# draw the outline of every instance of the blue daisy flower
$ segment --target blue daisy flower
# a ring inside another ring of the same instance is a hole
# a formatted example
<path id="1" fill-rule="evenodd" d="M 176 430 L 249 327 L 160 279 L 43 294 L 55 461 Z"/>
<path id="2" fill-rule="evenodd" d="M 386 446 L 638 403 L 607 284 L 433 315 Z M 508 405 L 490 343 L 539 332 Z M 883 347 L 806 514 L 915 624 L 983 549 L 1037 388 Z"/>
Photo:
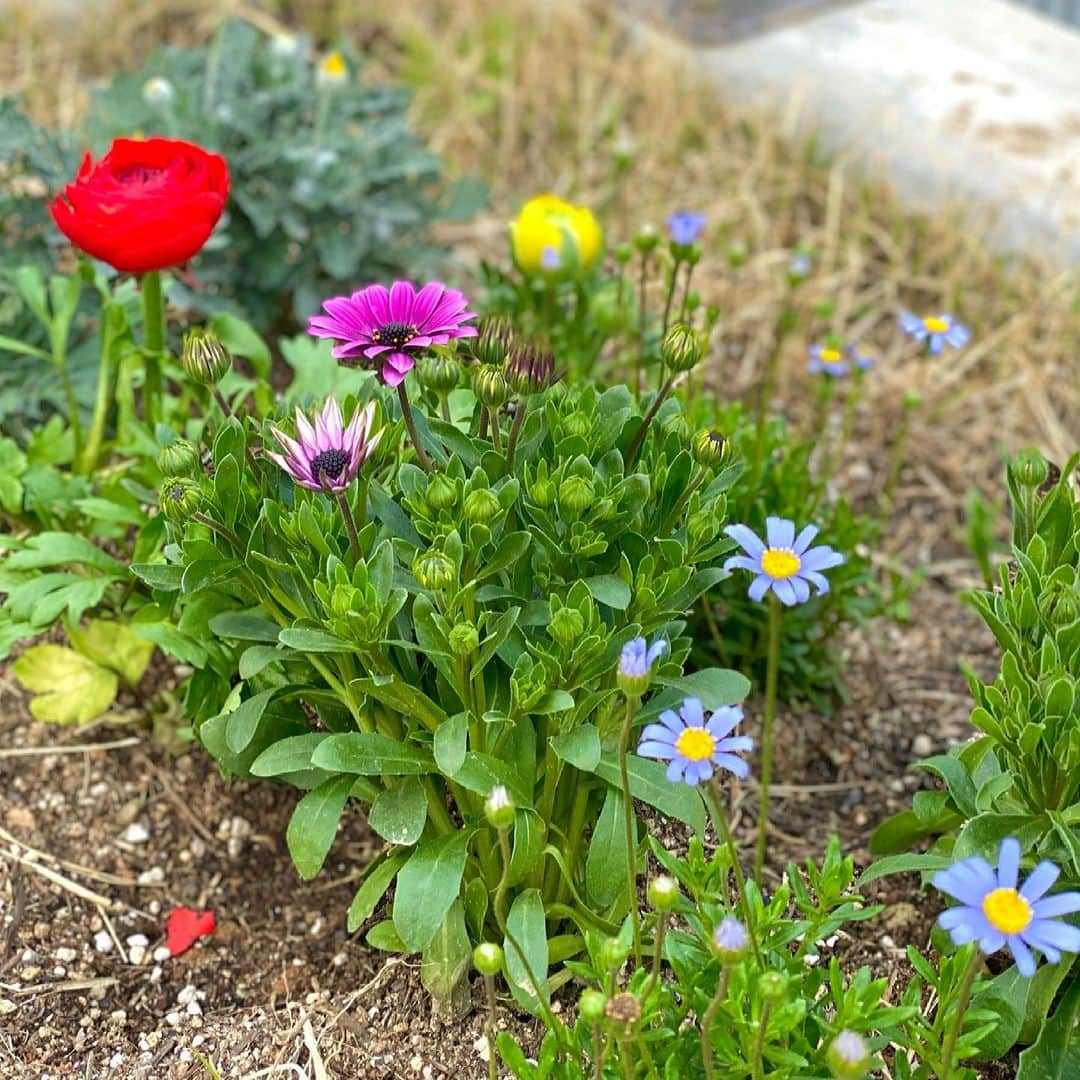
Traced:
<path id="1" fill-rule="evenodd" d="M 920 344 L 927 343 L 928 352 L 934 356 L 940 355 L 946 345 L 955 349 L 961 348 L 967 344 L 971 336 L 969 329 L 947 314 L 923 317 L 917 316 L 908 311 L 903 311 L 899 317 L 899 323 L 902 330 Z"/>
<path id="2" fill-rule="evenodd" d="M 819 531 L 817 526 L 809 525 L 796 536 L 794 523 L 787 519 L 769 516 L 766 520 L 767 545 L 746 524 L 726 527 L 725 534 L 738 543 L 746 554 L 732 556 L 725 561 L 724 570 L 745 569 L 757 575 L 749 587 L 748 596 L 755 601 L 761 601 L 770 588 L 786 607 L 809 601 L 811 594 L 810 585 L 814 586 L 819 596 L 829 592 L 829 584 L 822 571 L 841 565 L 845 562 L 844 556 L 827 545 L 809 547 Z"/>
<path id="3" fill-rule="evenodd" d="M 685 699 L 677 712 L 670 709 L 660 713 L 659 722 L 650 724 L 644 728 L 637 750 L 638 755 L 668 761 L 667 778 L 673 782 L 682 781 L 692 786 L 711 778 L 716 768 L 726 769 L 742 779 L 749 775 L 749 765 L 735 754 L 753 749 L 753 740 L 746 736 L 730 736 L 731 731 L 743 720 L 743 710 L 737 706 L 724 706 L 707 715 L 699 698 L 691 697 Z"/>
<path id="4" fill-rule="evenodd" d="M 1017 888 L 1021 844 L 1010 836 L 1001 842 L 996 872 L 981 856 L 971 856 L 936 874 L 933 879 L 934 887 L 960 901 L 962 906 L 947 909 L 937 920 L 958 946 L 976 940 L 981 951 L 988 955 L 1008 946 L 1022 975 L 1031 977 L 1037 965 L 1030 949 L 1038 949 L 1050 963 L 1059 962 L 1062 952 L 1080 953 L 1080 928 L 1060 921 L 1055 917 L 1080 911 L 1080 891 L 1044 896 L 1059 876 L 1059 869 L 1049 860 L 1039 863 L 1021 886 Z"/>
<path id="5" fill-rule="evenodd" d="M 848 362 L 844 359 L 844 354 L 838 349 L 828 346 L 818 344 L 813 346 L 809 350 L 810 360 L 808 364 L 808 370 L 815 374 L 825 374 L 832 377 L 837 377 L 847 375 L 849 370 Z"/>
<path id="6" fill-rule="evenodd" d="M 667 228 L 671 241 L 678 246 L 688 247 L 694 244 L 699 238 L 707 223 L 707 215 L 699 212 L 685 210 L 672 213 L 667 220 Z"/>
<path id="7" fill-rule="evenodd" d="M 619 687 L 628 695 L 640 697 L 648 689 L 653 664 L 668 648 L 667 642 L 662 639 L 656 639 L 650 647 L 644 637 L 638 637 L 624 644 L 621 652 L 616 676 Z"/>
<path id="8" fill-rule="evenodd" d="M 844 352 L 850 365 L 860 371 L 865 371 L 869 370 L 873 367 L 875 362 L 873 357 L 861 353 L 857 347 L 853 345 L 849 345 Z"/>

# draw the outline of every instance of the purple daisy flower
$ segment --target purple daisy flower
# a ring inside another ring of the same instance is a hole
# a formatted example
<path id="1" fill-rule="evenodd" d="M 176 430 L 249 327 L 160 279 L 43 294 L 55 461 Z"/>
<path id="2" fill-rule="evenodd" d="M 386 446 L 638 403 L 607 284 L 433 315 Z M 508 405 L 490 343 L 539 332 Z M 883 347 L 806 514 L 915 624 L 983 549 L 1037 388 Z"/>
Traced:
<path id="1" fill-rule="evenodd" d="M 818 596 L 829 592 L 829 584 L 822 571 L 843 564 L 845 557 L 827 545 L 809 547 L 819 531 L 817 526 L 809 525 L 796 536 L 794 523 L 787 519 L 769 516 L 766 520 L 767 545 L 746 524 L 726 527 L 725 534 L 738 543 L 746 554 L 732 556 L 725 561 L 724 570 L 745 569 L 757 575 L 749 587 L 748 596 L 755 601 L 761 601 L 770 588 L 786 607 L 808 601 L 811 595 L 810 586 L 815 586 Z"/>
<path id="2" fill-rule="evenodd" d="M 920 344 L 926 342 L 929 354 L 938 357 L 946 345 L 957 350 L 967 344 L 971 336 L 968 328 L 955 320 L 953 316 L 946 314 L 935 316 L 919 317 L 908 311 L 902 311 L 899 317 L 899 323 L 902 330 Z"/>
<path id="3" fill-rule="evenodd" d="M 418 290 L 409 281 L 396 281 L 390 289 L 378 284 L 372 284 L 352 294 L 327 300 L 323 305 L 325 313 L 313 316 L 308 322 L 308 333 L 314 337 L 334 339 L 333 356 L 345 365 L 377 368 L 380 379 L 387 385 L 398 386 L 413 367 L 415 354 L 433 345 L 445 345 L 452 339 L 477 336 L 477 329 L 464 323 L 477 315 L 467 310 L 468 302 L 462 293 L 439 282 L 428 283 Z"/>
<path id="4" fill-rule="evenodd" d="M 689 247 L 697 241 L 706 225 L 708 219 L 706 214 L 698 212 L 684 210 L 672 213 L 667 220 L 667 228 L 671 241 L 678 246 Z"/>
<path id="5" fill-rule="evenodd" d="M 380 441 L 382 430 L 370 437 L 375 402 L 356 410 L 348 426 L 344 427 L 340 406 L 331 395 L 327 400 L 321 413 L 316 412 L 313 425 L 298 407 L 295 418 L 296 438 L 292 438 L 275 426 L 271 429 L 285 454 L 267 452 L 267 456 L 292 477 L 296 483 L 310 490 L 338 493 L 345 490 L 356 477 L 362 464 L 366 461 Z"/>
<path id="6" fill-rule="evenodd" d="M 750 737 L 729 735 L 744 717 L 740 706 L 724 706 L 707 715 L 699 698 L 691 697 L 685 699 L 677 712 L 669 709 L 660 714 L 659 722 L 650 724 L 644 728 L 637 750 L 637 755 L 668 761 L 667 778 L 673 782 L 683 781 L 692 786 L 711 778 L 715 767 L 726 769 L 742 779 L 749 775 L 749 766 L 735 752 L 752 750 L 753 742 Z"/>
<path id="7" fill-rule="evenodd" d="M 960 902 L 962 906 L 947 909 L 939 918 L 939 925 L 949 932 L 954 944 L 962 945 L 975 940 L 983 953 L 989 955 L 1007 945 L 1021 974 L 1030 978 L 1037 966 L 1030 949 L 1038 949 L 1050 963 L 1059 962 L 1062 952 L 1080 953 L 1080 928 L 1060 921 L 1055 917 L 1080 911 L 1080 891 L 1044 896 L 1059 876 L 1059 869 L 1049 860 L 1039 863 L 1021 886 L 1017 888 L 1021 844 L 1009 836 L 1001 842 L 996 872 L 981 856 L 971 856 L 936 874 L 933 879 L 934 886 Z"/>
<path id="8" fill-rule="evenodd" d="M 840 350 L 831 346 L 816 344 L 809 349 L 810 360 L 808 364 L 808 370 L 815 374 L 825 374 L 832 377 L 838 377 L 847 375 L 849 371 L 849 366 Z"/>

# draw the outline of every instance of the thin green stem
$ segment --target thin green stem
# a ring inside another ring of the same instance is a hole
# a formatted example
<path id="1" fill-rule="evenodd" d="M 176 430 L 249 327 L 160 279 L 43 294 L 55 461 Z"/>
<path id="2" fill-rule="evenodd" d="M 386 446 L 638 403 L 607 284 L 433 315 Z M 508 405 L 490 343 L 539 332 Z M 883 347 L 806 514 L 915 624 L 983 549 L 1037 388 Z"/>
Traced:
<path id="1" fill-rule="evenodd" d="M 659 980 L 662 962 L 663 946 L 669 918 L 669 912 L 661 911 L 658 916 L 656 932 L 654 936 L 654 944 L 650 976 L 641 994 L 642 1002 L 646 1002 Z"/>
<path id="2" fill-rule="evenodd" d="M 517 445 L 528 407 L 528 398 L 521 398 L 517 403 L 515 413 L 508 440 L 506 453 L 507 471 L 512 473 Z"/>
<path id="3" fill-rule="evenodd" d="M 765 371 L 759 391 L 755 421 L 755 442 L 751 462 L 747 488 L 752 491 L 756 490 L 763 466 L 767 426 L 767 416 L 775 389 L 777 367 L 784 340 L 794 320 L 789 310 L 785 309 L 779 317 L 773 346 L 766 361 Z"/>
<path id="4" fill-rule="evenodd" d="M 707 1080 L 713 1080 L 714 1074 L 713 1052 L 711 1036 L 711 1031 L 716 1014 L 721 1004 L 727 995 L 731 974 L 730 968 L 725 966 L 718 981 L 717 988 L 702 1018 L 700 1036 L 704 1069 Z"/>
<path id="5" fill-rule="evenodd" d="M 201 512 L 196 512 L 191 515 L 194 520 L 216 532 L 229 542 L 241 560 L 245 559 L 245 551 L 238 537 L 222 523 L 211 517 Z"/>
<path id="6" fill-rule="evenodd" d="M 488 1066 L 489 1080 L 497 1080 L 497 1066 L 495 1040 L 496 1036 L 496 1020 L 497 1010 L 493 975 L 484 974 L 484 982 L 487 1007 L 486 1034 L 488 1042 Z"/>
<path id="7" fill-rule="evenodd" d="M 84 476 L 93 472 L 100 454 L 110 404 L 112 400 L 115 369 L 113 361 L 113 321 L 109 316 L 110 309 L 106 307 L 102 317 L 100 358 L 94 408 L 85 444 L 78 451 L 79 431 L 75 429 L 77 449 L 76 471 Z"/>
<path id="8" fill-rule="evenodd" d="M 606 1044 L 604 1043 L 602 1030 L 600 1024 L 595 1024 L 593 1030 L 594 1044 L 595 1048 L 594 1061 L 594 1068 L 593 1072 L 594 1080 L 602 1080 L 603 1069 L 606 1049 Z"/>
<path id="9" fill-rule="evenodd" d="M 672 268 L 670 281 L 666 296 L 662 322 L 662 333 L 666 334 L 669 326 L 670 314 L 677 285 L 678 272 L 682 262 L 677 258 Z"/>
<path id="10" fill-rule="evenodd" d="M 362 557 L 362 553 L 356 524 L 346 491 L 342 490 L 336 493 L 335 497 L 341 512 L 349 538 L 350 546 L 354 559 L 358 562 Z"/>
<path id="11" fill-rule="evenodd" d="M 671 376 L 661 387 L 628 448 L 626 460 L 628 466 L 635 464 L 643 446 L 648 429 L 664 401 L 670 393 L 674 383 L 674 376 Z"/>
<path id="12" fill-rule="evenodd" d="M 718 827 L 727 850 L 735 878 L 737 891 L 753 954 L 759 969 L 764 966 L 757 933 L 756 921 L 747 891 L 745 879 L 739 859 L 738 852 L 723 803 L 719 781 L 714 778 L 710 783 L 708 788 L 714 809 L 714 821 Z"/>
<path id="13" fill-rule="evenodd" d="M 427 472 L 432 472 L 432 463 L 419 438 L 410 404 L 408 399 L 404 381 L 397 385 L 397 392 L 405 423 L 421 466 Z"/>
<path id="14" fill-rule="evenodd" d="M 497 407 L 489 407 L 488 411 L 490 419 L 491 434 L 494 449 L 497 454 L 502 454 L 502 443 L 500 425 L 498 411 Z"/>
<path id="15" fill-rule="evenodd" d="M 162 388 L 161 358 L 165 348 L 165 304 L 161 281 L 160 271 L 154 270 L 143 275 L 141 281 L 141 291 L 143 303 L 145 357 L 144 362 L 145 379 L 143 388 L 144 420 L 152 432 L 158 419 Z"/>
<path id="16" fill-rule="evenodd" d="M 616 1036 L 619 1047 L 619 1053 L 620 1065 L 624 1080 L 634 1080 L 635 1072 L 633 1062 L 627 1048 L 629 1040 L 625 1037 Z"/>
<path id="17" fill-rule="evenodd" d="M 633 936 L 633 950 L 636 963 L 640 966 L 642 958 L 640 920 L 640 911 L 637 892 L 636 845 L 636 826 L 633 803 L 630 787 L 628 765 L 629 741 L 638 699 L 634 697 L 627 697 L 625 714 L 620 734 L 618 754 L 623 801 L 627 866 L 627 876 L 628 896 Z"/>
<path id="18" fill-rule="evenodd" d="M 768 643 L 765 696 L 761 750 L 761 764 L 759 782 L 759 807 L 758 830 L 754 868 L 755 882 L 761 887 L 765 856 L 770 800 L 769 788 L 771 779 L 773 747 L 773 732 L 776 710 L 780 647 L 780 605 L 775 595 L 770 591 L 768 598 Z"/>
<path id="19" fill-rule="evenodd" d="M 952 1068 L 956 1045 L 962 1030 L 974 982 L 982 962 L 981 956 L 977 948 L 972 947 L 972 952 L 963 976 L 954 1011 L 954 1015 L 943 1047 L 942 1068 L 939 1074 L 940 1080 L 949 1080 Z"/>
<path id="20" fill-rule="evenodd" d="M 638 312 L 638 352 L 635 367 L 635 396 L 640 396 L 642 387 L 643 372 L 645 360 L 645 348 L 647 315 L 646 302 L 647 274 L 649 259 L 648 253 L 642 252 L 639 281 Z"/>
<path id="21" fill-rule="evenodd" d="M 678 521 L 679 515 L 693 494 L 701 485 L 709 474 L 705 468 L 699 467 L 697 473 L 685 487 L 663 523 L 657 535 L 665 537 Z"/>
<path id="22" fill-rule="evenodd" d="M 688 300 L 690 293 L 690 286 L 695 264 L 693 261 L 688 263 L 687 271 L 684 278 L 684 288 L 680 311 L 680 320 L 685 321 L 687 317 Z"/>
<path id="23" fill-rule="evenodd" d="M 905 401 L 902 417 L 893 444 L 889 468 L 885 485 L 882 491 L 881 506 L 886 513 L 891 510 L 896 490 L 902 470 L 906 454 L 906 445 L 910 430 L 910 425 L 913 408 Z"/>
<path id="24" fill-rule="evenodd" d="M 762 1073 L 762 1056 L 768 1021 L 771 1013 L 771 1001 L 765 1000 L 762 1006 L 762 1011 L 754 1046 L 752 1062 L 752 1080 L 760 1080 Z"/>

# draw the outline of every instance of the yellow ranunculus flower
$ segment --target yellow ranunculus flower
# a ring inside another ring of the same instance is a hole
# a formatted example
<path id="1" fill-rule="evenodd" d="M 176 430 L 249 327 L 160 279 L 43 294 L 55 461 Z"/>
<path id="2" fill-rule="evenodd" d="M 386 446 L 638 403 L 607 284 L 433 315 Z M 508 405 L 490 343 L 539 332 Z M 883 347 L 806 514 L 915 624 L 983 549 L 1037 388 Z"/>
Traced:
<path id="1" fill-rule="evenodd" d="M 592 212 L 586 207 L 575 206 L 552 194 L 543 194 L 530 199 L 510 226 L 510 238 L 515 263 L 524 273 L 532 275 L 575 277 L 586 272 L 598 261 L 603 249 L 603 234 Z"/>

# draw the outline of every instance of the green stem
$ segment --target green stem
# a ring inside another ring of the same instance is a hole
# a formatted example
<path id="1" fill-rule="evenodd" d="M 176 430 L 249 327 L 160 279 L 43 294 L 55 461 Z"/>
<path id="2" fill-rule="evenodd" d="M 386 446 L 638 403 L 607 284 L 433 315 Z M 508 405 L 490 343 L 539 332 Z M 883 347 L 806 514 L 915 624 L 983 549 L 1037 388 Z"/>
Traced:
<path id="1" fill-rule="evenodd" d="M 763 466 L 765 446 L 767 416 L 775 388 L 777 367 L 782 345 L 788 331 L 788 324 L 794 321 L 789 317 L 789 313 L 786 309 L 779 317 L 774 343 L 767 360 L 758 398 L 755 425 L 755 441 L 748 481 L 747 490 L 756 490 Z"/>
<path id="2" fill-rule="evenodd" d="M 112 331 L 113 321 L 109 317 L 108 306 L 102 315 L 101 346 L 95 401 L 91 422 L 86 441 L 76 458 L 76 472 L 85 475 L 93 472 L 100 454 L 109 407 L 112 399 L 115 368 L 112 357 L 113 335 Z M 79 429 L 74 429 L 77 446 L 80 434 Z M 65 391 L 71 386 L 68 381 Z"/>
<path id="3" fill-rule="evenodd" d="M 765 696 L 761 752 L 761 768 L 759 782 L 759 814 L 754 876 L 760 890 L 765 856 L 769 809 L 769 791 L 772 767 L 773 731 L 776 709 L 780 645 L 780 603 L 771 591 L 768 597 L 768 643 Z"/>
<path id="4" fill-rule="evenodd" d="M 762 1011 L 753 1052 L 752 1067 L 752 1080 L 760 1080 L 762 1073 L 762 1055 L 767 1026 L 771 1011 L 771 1004 L 770 1000 L 765 1000 L 762 1007 Z"/>
<path id="5" fill-rule="evenodd" d="M 961 1033 L 974 982 L 982 961 L 978 949 L 973 947 L 972 952 L 963 976 L 955 1007 L 953 1019 L 943 1047 L 942 1068 L 939 1074 L 940 1080 L 949 1080 L 952 1067 L 956 1044 Z"/>
<path id="6" fill-rule="evenodd" d="M 502 442 L 499 418 L 497 408 L 489 406 L 488 411 L 490 419 L 491 433 L 494 450 L 498 454 L 502 454 Z"/>
<path id="7" fill-rule="evenodd" d="M 488 1042 L 488 1067 L 489 1080 L 497 1080 L 497 1066 L 495 1040 L 496 1036 L 496 1019 L 497 1011 L 493 976 L 485 974 L 484 980 L 487 1009 L 486 1034 Z"/>
<path id="8" fill-rule="evenodd" d="M 670 282 L 665 301 L 662 323 L 662 333 L 666 334 L 669 326 L 670 314 L 676 289 L 678 272 L 681 263 L 677 258 L 672 268 Z"/>
<path id="9" fill-rule="evenodd" d="M 639 348 L 635 368 L 635 396 L 640 396 L 642 385 L 643 372 L 645 360 L 646 321 L 647 317 L 646 304 L 647 272 L 649 260 L 648 253 L 642 253 L 639 281 L 638 342 Z"/>
<path id="10" fill-rule="evenodd" d="M 689 262 L 684 281 L 684 288 L 680 311 L 680 320 L 685 321 L 688 313 L 687 310 L 688 298 L 690 294 L 690 286 L 695 264 L 694 262 Z"/>
<path id="11" fill-rule="evenodd" d="M 635 1071 L 632 1059 L 627 1049 L 628 1038 L 616 1036 L 619 1048 L 619 1055 L 621 1070 L 623 1074 L 624 1080 L 634 1080 Z"/>
<path id="12" fill-rule="evenodd" d="M 157 422 L 162 391 L 161 358 L 165 348 L 165 304 L 161 281 L 160 271 L 154 270 L 143 275 L 141 281 L 144 320 L 145 376 L 143 392 L 145 421 L 152 433 Z"/>
<path id="13" fill-rule="evenodd" d="M 658 532 L 658 536 L 667 536 L 678 520 L 679 515 L 695 491 L 701 486 L 708 474 L 705 468 L 699 467 L 697 473 L 682 492 Z"/>
<path id="14" fill-rule="evenodd" d="M 416 428 L 410 404 L 408 399 L 404 381 L 397 385 L 397 392 L 405 423 L 421 466 L 427 472 L 432 472 L 432 465 L 429 457 L 422 445 Z"/>
<path id="15" fill-rule="evenodd" d="M 745 879 L 739 859 L 738 852 L 722 800 L 722 793 L 718 780 L 714 778 L 710 783 L 708 789 L 711 795 L 714 809 L 714 821 L 718 827 L 727 850 L 735 878 L 739 901 L 755 960 L 759 968 L 763 968 L 763 960 L 758 939 L 756 922 L 747 891 Z"/>
<path id="16" fill-rule="evenodd" d="M 651 970 L 649 979 L 644 988 L 641 997 L 643 1002 L 647 1001 L 659 979 L 662 960 L 663 945 L 669 917 L 669 912 L 661 911 L 658 916 L 657 928 L 654 937 L 654 944 Z"/>
<path id="17" fill-rule="evenodd" d="M 671 376 L 662 386 L 645 416 L 630 445 L 627 452 L 626 460 L 628 467 L 636 462 L 644 443 L 648 428 L 665 400 L 670 393 L 674 383 L 674 376 Z"/>
<path id="18" fill-rule="evenodd" d="M 702 1018 L 700 1035 L 702 1054 L 706 1080 L 713 1080 L 714 1075 L 714 1067 L 711 1034 L 712 1026 L 717 1012 L 722 1002 L 727 995 L 731 974 L 730 968 L 725 966 L 718 981 L 717 988 Z"/>
<path id="19" fill-rule="evenodd" d="M 506 453 L 507 471 L 513 473 L 515 452 L 528 407 L 528 398 L 521 398 L 518 402 L 508 440 Z"/>
<path id="20" fill-rule="evenodd" d="M 354 559 L 360 561 L 362 554 L 356 524 L 346 491 L 342 490 L 336 493 L 335 497 L 343 518 L 349 538 L 350 546 Z"/>
<path id="21" fill-rule="evenodd" d="M 906 444 L 910 429 L 911 414 L 914 408 L 905 402 L 901 421 L 893 445 L 887 478 L 881 497 L 881 507 L 886 513 L 891 510 L 896 488 L 898 484 L 906 454 Z"/>
<path id="22" fill-rule="evenodd" d="M 640 966 L 642 958 L 640 922 L 640 913 L 637 891 L 636 848 L 636 825 L 629 779 L 628 763 L 629 743 L 637 702 L 636 697 L 627 697 L 625 713 L 619 741 L 619 764 L 623 801 L 627 863 L 627 876 L 628 894 L 633 936 L 633 950 L 636 963 Z"/>

